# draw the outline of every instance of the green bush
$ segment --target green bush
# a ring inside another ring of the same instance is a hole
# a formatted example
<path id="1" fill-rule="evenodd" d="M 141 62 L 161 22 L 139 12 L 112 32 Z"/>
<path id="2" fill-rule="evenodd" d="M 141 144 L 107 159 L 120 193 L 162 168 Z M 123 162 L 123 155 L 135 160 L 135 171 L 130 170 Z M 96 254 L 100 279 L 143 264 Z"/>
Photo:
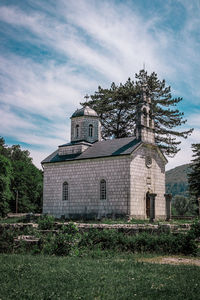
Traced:
<path id="1" fill-rule="evenodd" d="M 174 235 L 170 233 L 163 233 L 159 235 L 154 235 L 147 233 L 142 233 L 135 235 L 125 235 L 115 230 L 104 230 L 100 231 L 96 230 L 91 230 L 87 233 L 83 233 L 79 246 L 83 248 L 87 247 L 91 250 L 99 249 L 104 250 L 124 251 L 135 252 L 149 252 L 171 254 L 179 254 L 181 253 L 186 255 L 191 254 L 195 255 L 198 248 L 194 238 L 189 234 L 181 234 Z"/>
<path id="2" fill-rule="evenodd" d="M 200 222 L 195 222 L 187 234 L 181 233 L 176 234 L 168 233 L 152 234 L 145 232 L 134 235 L 128 235 L 113 229 L 112 230 L 106 229 L 103 230 L 91 229 L 87 232 L 80 233 L 76 225 L 72 223 L 61 226 L 60 230 L 44 233 L 32 228 L 26 227 L 23 232 L 19 229 L 10 230 L 9 228 L 0 228 L 0 252 L 5 253 L 15 252 L 16 253 L 40 253 L 51 255 L 84 255 L 93 251 L 95 255 L 99 255 L 103 252 L 118 252 L 141 253 L 147 252 L 151 253 L 174 254 L 196 255 L 198 250 L 198 244 L 197 240 L 200 236 Z M 22 241 L 16 245 L 14 242 L 14 238 L 21 234 L 32 235 L 40 239 L 38 244 L 29 244 Z M 41 222 L 39 227 L 43 229 L 52 229 L 54 224 L 54 217 L 46 216 L 39 222 Z"/>
<path id="3" fill-rule="evenodd" d="M 80 243 L 80 247 L 96 248 L 97 246 L 103 250 L 108 249 L 117 249 L 119 244 L 120 233 L 113 229 L 112 230 L 104 229 L 105 230 L 90 229 L 89 232 L 86 232 L 82 234 L 82 237 Z"/>
<path id="4" fill-rule="evenodd" d="M 14 232 L 13 230 L 1 227 L 0 228 L 0 253 L 11 253 L 13 251 L 14 239 Z"/>
<path id="5" fill-rule="evenodd" d="M 74 235 L 78 233 L 79 231 L 77 226 L 73 223 L 70 223 L 66 225 L 62 225 L 61 229 L 62 233 L 65 233 L 73 235 L 74 233 Z"/>
<path id="6" fill-rule="evenodd" d="M 55 222 L 55 218 L 53 216 L 49 215 L 45 215 L 41 216 L 38 220 L 38 228 L 42 230 L 49 230 L 53 229 Z"/>
<path id="7" fill-rule="evenodd" d="M 195 221 L 191 226 L 191 228 L 189 232 L 189 234 L 193 236 L 193 238 L 200 238 L 200 221 Z"/>
<path id="8" fill-rule="evenodd" d="M 41 239 L 42 249 L 42 253 L 50 255 L 62 255 L 77 254 L 79 253 L 78 246 L 80 238 L 80 235 L 77 228 L 74 224 L 70 223 L 69 225 L 63 225 L 61 229 L 58 233 L 50 233 L 47 235 L 42 237 Z"/>

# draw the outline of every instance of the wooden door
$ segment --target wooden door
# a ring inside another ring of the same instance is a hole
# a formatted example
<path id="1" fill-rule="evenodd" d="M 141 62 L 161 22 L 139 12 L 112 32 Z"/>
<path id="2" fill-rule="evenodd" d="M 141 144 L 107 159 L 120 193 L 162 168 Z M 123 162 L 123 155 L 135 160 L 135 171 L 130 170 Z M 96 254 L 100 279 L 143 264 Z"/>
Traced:
<path id="1" fill-rule="evenodd" d="M 150 198 L 148 192 L 146 195 L 146 215 L 148 219 L 150 216 Z"/>

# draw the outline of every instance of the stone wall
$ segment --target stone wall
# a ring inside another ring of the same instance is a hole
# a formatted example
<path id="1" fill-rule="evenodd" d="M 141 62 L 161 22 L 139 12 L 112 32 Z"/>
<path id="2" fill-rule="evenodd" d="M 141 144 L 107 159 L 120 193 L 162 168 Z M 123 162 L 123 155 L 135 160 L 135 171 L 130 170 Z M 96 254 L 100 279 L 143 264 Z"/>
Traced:
<path id="1" fill-rule="evenodd" d="M 59 146 L 58 153 L 60 156 L 65 155 L 75 154 L 84 152 L 89 146 L 90 145 L 85 145 L 81 143 L 76 145 Z"/>
<path id="2" fill-rule="evenodd" d="M 154 146 L 144 145 L 141 147 L 132 154 L 132 159 L 130 169 L 130 186 L 131 184 L 130 193 L 130 216 L 143 219 L 147 218 L 146 211 L 146 196 L 147 192 L 153 193 L 157 194 L 155 201 L 155 213 L 156 219 L 163 219 L 166 217 L 165 206 L 165 196 L 164 198 L 165 190 L 165 165 L 163 160 Z M 146 162 L 146 157 L 150 157 L 152 160 L 152 164 L 147 167 Z"/>
<path id="3" fill-rule="evenodd" d="M 48 213 L 58 217 L 65 215 L 66 217 L 70 217 L 70 215 L 76 215 L 95 214 L 100 217 L 109 214 L 115 214 L 126 215 L 130 212 L 128 208 L 129 202 L 129 192 L 130 170 L 130 156 L 124 156 L 122 157 L 115 157 L 94 159 L 90 159 L 79 161 L 72 161 L 68 162 L 44 164 L 44 186 L 43 209 L 43 213 Z M 107 187 L 107 200 L 100 200 L 100 180 L 105 178 Z M 65 181 L 69 184 L 69 200 L 65 201 L 62 200 L 62 186 Z"/>
<path id="4" fill-rule="evenodd" d="M 92 215 L 96 217 L 100 217 L 108 215 L 128 215 L 135 218 L 146 219 L 146 196 L 147 192 L 157 194 L 155 201 L 155 215 L 156 219 L 163 219 L 166 217 L 165 192 L 165 164 L 158 150 L 153 146 L 144 144 L 129 156 L 90 159 L 79 161 L 71 161 L 59 163 L 44 164 L 44 185 L 43 212 L 51 214 L 57 217 L 63 216 L 67 217 L 76 216 Z M 100 183 L 101 179 L 105 179 L 107 188 L 107 200 L 100 200 Z M 68 183 L 69 191 L 69 200 L 62 201 L 62 186 L 65 181 Z M 152 163 L 147 166 L 146 161 L 147 157 L 151 157 Z"/>
<path id="5" fill-rule="evenodd" d="M 90 116 L 89 117 L 85 116 L 86 117 L 81 116 L 81 117 L 72 118 L 71 121 L 71 141 L 76 141 L 83 140 L 87 141 L 91 143 L 101 140 L 101 125 L 98 117 L 94 117 Z M 93 125 L 93 136 L 91 137 L 89 137 L 89 126 L 90 124 Z M 80 132 L 79 137 L 76 137 L 75 129 L 76 125 L 79 125 L 79 130 Z"/>

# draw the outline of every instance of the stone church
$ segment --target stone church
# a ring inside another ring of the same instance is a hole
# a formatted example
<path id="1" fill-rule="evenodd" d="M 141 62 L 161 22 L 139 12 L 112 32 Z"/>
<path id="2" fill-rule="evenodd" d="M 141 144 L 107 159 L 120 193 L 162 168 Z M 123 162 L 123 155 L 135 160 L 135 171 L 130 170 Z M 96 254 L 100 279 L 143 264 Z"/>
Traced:
<path id="1" fill-rule="evenodd" d="M 71 117 L 71 142 L 58 146 L 58 149 L 41 162 L 44 170 L 44 180 L 43 213 L 51 214 L 56 217 L 61 217 L 69 218 L 86 216 L 100 218 L 106 216 L 127 216 L 131 218 L 146 219 L 164 219 L 169 216 L 169 203 L 165 194 L 165 167 L 167 160 L 155 143 L 154 122 L 150 110 L 151 98 L 147 96 L 144 88 L 137 114 L 137 119 L 135 131 L 135 136 L 123 138 L 106 140 L 101 140 L 101 126 L 99 118 L 97 114 L 94 110 L 87 106 L 75 111 Z"/>

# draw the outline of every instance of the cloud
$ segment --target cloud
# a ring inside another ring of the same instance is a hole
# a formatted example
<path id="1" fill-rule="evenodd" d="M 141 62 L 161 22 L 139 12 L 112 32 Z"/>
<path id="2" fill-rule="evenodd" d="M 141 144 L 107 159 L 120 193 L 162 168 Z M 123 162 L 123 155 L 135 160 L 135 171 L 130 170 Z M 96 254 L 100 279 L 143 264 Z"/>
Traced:
<path id="1" fill-rule="evenodd" d="M 193 144 L 200 143 L 200 127 L 199 129 L 195 129 L 191 136 L 186 139 L 182 139 L 181 146 L 181 150 L 176 154 L 175 158 L 170 158 L 168 159 L 168 163 L 166 166 L 166 170 L 168 170 L 180 165 L 184 164 L 191 163 L 192 155 L 193 154 L 191 146 Z"/>
<path id="2" fill-rule="evenodd" d="M 161 79 L 165 78 L 175 91 L 185 98 L 186 108 L 190 126 L 198 126 L 198 115 L 194 110 L 191 116 L 191 103 L 199 103 L 199 76 L 200 60 L 198 30 L 200 24 L 199 15 L 200 10 L 195 1 L 174 1 L 180 11 L 172 9 L 171 2 L 163 3 L 161 7 L 150 10 L 139 9 L 140 1 L 117 1 L 67 0 L 51 1 L 45 2 L 36 0 L 27 2 L 17 2 L 12 5 L 1 5 L 0 14 L 0 19 L 5 28 L 0 49 L 1 82 L 0 87 L 0 113 L 4 122 L 1 128 L 1 134 L 15 138 L 17 143 L 25 143 L 30 145 L 29 149 L 34 149 L 33 155 L 36 156 L 35 146 L 45 155 L 52 151 L 55 146 L 70 139 L 70 121 L 66 120 L 79 105 L 86 93 L 93 94 L 99 85 L 109 87 L 113 80 L 117 83 L 126 81 L 129 76 L 133 77 L 143 66 L 144 61 L 149 72 L 156 71 Z M 179 14 L 183 15 L 180 26 L 176 28 L 171 25 Z M 185 151 L 182 155 L 178 154 L 173 161 L 180 162 L 185 160 L 180 157 L 185 157 Z M 182 147 L 189 149 L 190 138 L 183 142 Z"/>
<path id="3" fill-rule="evenodd" d="M 188 125 L 189 125 L 196 128 L 200 129 L 200 108 L 199 110 L 197 109 L 196 108 L 196 112 L 192 114 L 191 113 L 187 119 L 188 121 Z M 200 139 L 199 140 L 200 142 Z"/>

